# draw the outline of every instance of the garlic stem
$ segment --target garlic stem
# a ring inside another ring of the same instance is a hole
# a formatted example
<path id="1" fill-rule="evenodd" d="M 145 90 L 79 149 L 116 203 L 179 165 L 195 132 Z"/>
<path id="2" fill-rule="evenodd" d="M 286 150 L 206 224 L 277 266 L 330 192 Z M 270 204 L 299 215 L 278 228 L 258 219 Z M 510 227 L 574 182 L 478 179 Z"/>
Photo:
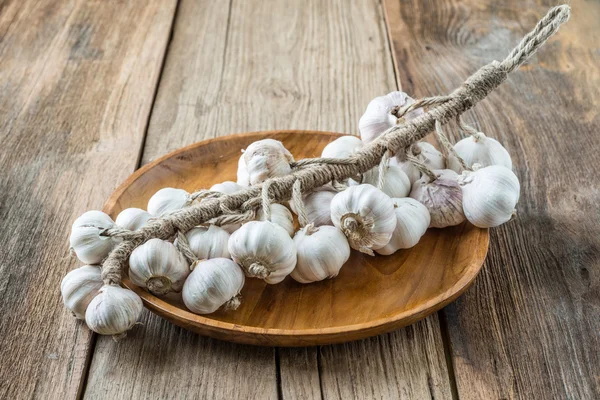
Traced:
<path id="1" fill-rule="evenodd" d="M 247 275 L 250 277 L 256 277 L 262 279 L 263 279 L 267 278 L 270 274 L 270 272 L 266 267 L 259 263 L 253 263 L 248 267 L 247 271 Z"/>
<path id="2" fill-rule="evenodd" d="M 172 282 L 168 277 L 164 276 L 154 276 L 149 278 L 146 282 L 146 287 L 148 291 L 157 296 L 162 296 L 167 294 L 171 292 Z"/>

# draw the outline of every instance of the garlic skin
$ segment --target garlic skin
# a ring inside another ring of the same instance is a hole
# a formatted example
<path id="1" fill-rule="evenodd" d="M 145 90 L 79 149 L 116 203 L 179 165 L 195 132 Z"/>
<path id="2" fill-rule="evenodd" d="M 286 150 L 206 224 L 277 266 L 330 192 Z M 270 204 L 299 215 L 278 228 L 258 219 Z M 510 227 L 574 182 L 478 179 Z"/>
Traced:
<path id="1" fill-rule="evenodd" d="M 94 265 L 85 265 L 69 272 L 63 279 L 61 283 L 61 293 L 65 307 L 70 310 L 77 319 L 85 319 L 85 313 L 89 304 L 98 293 L 103 284 L 101 276 L 101 267 Z"/>
<path id="2" fill-rule="evenodd" d="M 307 219 L 316 227 L 324 226 L 325 225 L 332 226 L 333 224 L 331 217 L 330 205 L 333 198 L 338 192 L 327 190 L 319 190 L 304 196 L 303 200 Z"/>
<path id="3" fill-rule="evenodd" d="M 415 118 L 424 113 L 421 108 L 411 111 L 401 118 L 396 117 L 393 113 L 404 106 L 414 103 L 414 100 L 405 93 L 400 91 L 396 91 L 383 96 L 374 98 L 368 105 L 366 110 L 359 121 L 359 130 L 362 141 L 366 144 L 370 143 L 388 129 L 404 122 Z"/>
<path id="4" fill-rule="evenodd" d="M 276 203 L 272 203 L 270 206 L 270 221 L 279 226 L 283 228 L 288 233 L 290 237 L 293 237 L 295 230 L 293 216 L 289 209 L 283 205 Z M 257 220 L 262 221 L 266 221 L 266 217 L 262 209 L 260 209 L 257 214 Z"/>
<path id="5" fill-rule="evenodd" d="M 242 267 L 248 277 L 257 277 L 263 279 L 270 284 L 280 283 L 286 276 L 290 274 L 296 265 L 296 248 L 294 242 L 283 228 L 278 225 L 268 221 L 252 221 L 245 224 L 238 230 L 231 235 L 228 246 L 232 259 Z"/>
<path id="6" fill-rule="evenodd" d="M 73 222 L 70 238 L 70 246 L 73 250 L 80 261 L 86 264 L 100 264 L 104 258 L 106 258 L 113 247 L 115 242 L 111 237 L 105 236 L 100 236 L 100 233 L 106 229 L 115 227 L 114 221 L 106 214 L 100 211 L 93 210 L 85 212 Z"/>
<path id="7" fill-rule="evenodd" d="M 429 177 L 424 176 L 415 182 L 411 191 L 410 197 L 422 203 L 429 211 L 431 220 L 429 227 L 440 228 L 457 225 L 463 222 L 465 219 L 462 202 L 462 191 L 457 181 L 458 175 L 452 170 L 447 169 L 432 171 L 439 177 L 435 180 L 429 183 Z"/>
<path id="8" fill-rule="evenodd" d="M 392 198 L 402 198 L 409 195 L 411 188 L 411 183 L 408 177 L 401 167 L 394 165 L 388 165 L 385 172 L 385 178 L 383 187 L 379 189 Z M 379 175 L 379 167 L 375 167 L 366 173 L 363 178 L 363 183 L 371 184 L 373 186 L 378 187 Z"/>
<path id="9" fill-rule="evenodd" d="M 238 161 L 237 178 L 237 184 L 241 186 L 246 187 L 250 185 L 250 178 L 248 173 L 244 156 L 244 154 L 242 154 L 239 159 Z"/>
<path id="10" fill-rule="evenodd" d="M 192 229 L 185 234 L 192 252 L 201 260 L 217 258 L 229 258 L 228 243 L 230 236 L 228 232 L 220 227 L 214 225 L 210 225 L 207 227 L 201 226 Z"/>
<path id="11" fill-rule="evenodd" d="M 116 225 L 126 229 L 134 231 L 144 226 L 152 216 L 151 214 L 146 211 L 142 209 L 136 208 L 127 208 L 120 212 L 115 221 Z"/>
<path id="12" fill-rule="evenodd" d="M 156 192 L 150 199 L 147 206 L 147 211 L 153 216 L 158 217 L 183 208 L 191 204 L 190 194 L 186 191 L 182 189 L 170 188 L 163 188 Z"/>
<path id="13" fill-rule="evenodd" d="M 245 150 L 243 156 L 249 178 L 249 183 L 252 185 L 264 182 L 267 179 L 286 175 L 291 173 L 291 169 L 290 162 L 294 161 L 292 154 L 285 148 L 281 142 L 273 139 L 264 139 L 253 143 Z"/>
<path id="14" fill-rule="evenodd" d="M 323 226 L 316 228 L 310 224 L 298 231 L 294 237 L 294 241 L 297 251 L 297 262 L 296 266 L 290 275 L 296 281 L 302 283 L 309 283 L 319 281 L 337 276 L 340 270 L 350 257 L 350 247 L 346 238 L 341 230 L 332 226 Z"/>
<path id="15" fill-rule="evenodd" d="M 245 277 L 243 271 L 236 263 L 229 259 L 225 258 L 216 258 L 200 262 L 194 269 L 183 286 L 182 297 L 184 303 L 189 310 L 197 314 L 209 314 L 214 312 L 223 306 L 229 309 L 237 309 L 240 304 L 239 294 L 245 283 Z"/>
<path id="16" fill-rule="evenodd" d="M 140 316 L 143 308 L 143 304 L 141 299 L 137 294 L 130 290 L 114 285 L 104 285 L 99 291 L 98 295 L 90 302 L 85 314 L 85 320 L 88 327 L 93 331 L 99 334 L 106 335 L 116 335 L 115 339 L 122 338 L 126 331 L 130 330 L 136 323 Z"/>
<path id="17" fill-rule="evenodd" d="M 465 162 L 467 166 L 471 167 L 475 164 L 479 164 L 483 167 L 494 165 L 500 165 L 512 170 L 512 163 L 511 158 L 508 152 L 499 142 L 492 138 L 487 137 L 482 132 L 478 134 L 462 139 L 453 146 L 457 153 Z M 448 168 L 460 174 L 462 172 L 462 168 L 458 160 L 451 154 L 448 158 Z"/>
<path id="18" fill-rule="evenodd" d="M 222 193 L 227 195 L 236 193 L 244 189 L 244 186 L 232 181 L 226 181 L 221 183 L 213 185 L 209 190 Z M 241 226 L 241 224 L 228 224 L 220 227 L 231 234 Z"/>
<path id="19" fill-rule="evenodd" d="M 350 156 L 360 150 L 363 146 L 363 141 L 358 137 L 349 135 L 347 136 L 343 136 L 326 145 L 322 152 L 321 157 L 326 158 L 346 158 Z"/>
<path id="20" fill-rule="evenodd" d="M 463 200 L 463 207 L 466 218 L 474 225 L 481 228 L 495 227 L 509 221 L 514 213 L 520 194 L 520 185 L 517 177 L 511 170 L 503 166 L 495 165 L 479 168 L 476 163 L 473 171 L 464 171 L 458 178 L 458 182 L 462 190 Z"/>
<path id="21" fill-rule="evenodd" d="M 333 224 L 345 234 L 351 247 L 364 253 L 373 255 L 372 249 L 377 249 L 386 245 L 389 241 L 396 225 L 396 219 L 393 202 L 386 194 L 368 183 L 352 186 L 334 196 L 331 203 L 331 217 Z"/>
<path id="22" fill-rule="evenodd" d="M 395 206 L 395 213 L 397 221 L 395 230 L 389 243 L 380 249 L 376 250 L 377 253 L 383 255 L 390 255 L 401 249 L 407 249 L 416 245 L 424 234 L 429 226 L 431 220 L 429 211 L 423 204 L 411 198 L 392 198 Z"/>
<path id="23" fill-rule="evenodd" d="M 172 243 L 160 239 L 154 238 L 133 250 L 129 259 L 129 277 L 134 284 L 140 287 L 145 288 L 151 293 L 157 296 L 161 296 L 171 292 L 180 292 L 183 286 L 184 282 L 190 271 L 188 263 L 183 256 Z"/>

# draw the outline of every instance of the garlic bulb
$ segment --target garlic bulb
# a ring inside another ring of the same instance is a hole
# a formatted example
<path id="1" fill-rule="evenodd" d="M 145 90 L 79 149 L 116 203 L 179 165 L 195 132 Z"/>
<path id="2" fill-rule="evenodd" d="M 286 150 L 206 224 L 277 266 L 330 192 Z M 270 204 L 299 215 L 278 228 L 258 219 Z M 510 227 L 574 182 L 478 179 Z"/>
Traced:
<path id="1" fill-rule="evenodd" d="M 270 284 L 280 283 L 294 268 L 296 264 L 296 250 L 294 242 L 283 228 L 278 225 L 268 221 L 252 221 L 245 224 L 238 230 L 231 235 L 229 242 L 229 251 L 234 261 L 241 265 L 248 277 L 258 277 Z"/>
<path id="2" fill-rule="evenodd" d="M 209 260 L 203 261 L 194 269 L 186 281 L 183 288 L 182 295 L 183 301 L 187 308 L 193 312 L 199 314 L 210 314 L 225 305 L 225 308 L 233 309 L 237 309 L 240 303 L 240 299 L 239 294 L 245 282 L 244 274 L 240 267 L 230 259 L 224 258 L 215 258 Z"/>
<path id="3" fill-rule="evenodd" d="M 245 161 L 244 154 L 242 154 L 239 159 L 238 161 L 237 178 L 237 183 L 241 186 L 249 186 L 250 184 L 250 180 Z"/>
<path id="4" fill-rule="evenodd" d="M 411 191 L 410 197 L 422 203 L 429 210 L 431 221 L 429 227 L 441 228 L 461 224 L 465 219 L 462 203 L 462 191 L 457 181 L 458 175 L 452 170 L 447 169 L 432 171 L 439 177 L 430 183 L 429 177 L 424 176 L 415 182 Z"/>
<path id="5" fill-rule="evenodd" d="M 333 198 L 338 192 L 328 190 L 320 190 L 311 193 L 303 197 L 304 206 L 307 218 L 314 226 L 319 227 L 325 225 L 332 225 L 330 206 Z"/>
<path id="6" fill-rule="evenodd" d="M 136 230 L 144 226 L 152 216 L 151 214 L 144 210 L 137 208 L 127 208 L 120 212 L 116 219 L 115 223 L 119 226 L 126 229 L 132 230 Z"/>
<path id="7" fill-rule="evenodd" d="M 430 223 L 430 214 L 427 208 L 418 201 L 411 198 L 392 198 L 395 206 L 395 213 L 397 221 L 395 230 L 389 243 L 385 246 L 375 251 L 383 255 L 389 255 L 394 253 L 400 249 L 407 249 L 416 245 L 425 233 Z"/>
<path id="8" fill-rule="evenodd" d="M 289 209 L 283 205 L 275 203 L 271 203 L 270 206 L 270 221 L 279 226 L 285 229 L 286 232 L 292 237 L 295 231 L 294 225 L 293 216 Z M 262 209 L 260 209 L 257 214 L 257 219 L 261 221 L 267 221 L 266 217 Z"/>
<path id="9" fill-rule="evenodd" d="M 478 134 L 462 139 L 453 146 L 458 155 L 465 161 L 466 165 L 470 167 L 474 164 L 479 164 L 483 167 L 494 165 L 500 165 L 512 170 L 512 163 L 511 158 L 508 152 L 499 142 L 492 138 L 487 137 L 482 132 Z M 448 158 L 448 167 L 458 173 L 462 172 L 462 168 L 457 158 L 451 155 Z"/>
<path id="10" fill-rule="evenodd" d="M 419 142 L 414 145 L 417 158 L 429 168 L 433 170 L 440 169 L 445 169 L 445 160 L 443 154 L 432 145 L 426 142 Z M 421 177 L 420 171 L 406 158 L 406 154 L 399 152 L 395 157 L 390 159 L 390 166 L 395 165 L 399 166 L 407 176 L 412 184 Z"/>
<path id="11" fill-rule="evenodd" d="M 115 225 L 114 221 L 106 214 L 100 211 L 92 210 L 94 211 L 88 211 L 76 219 L 73 223 L 70 238 L 70 245 L 77 256 L 83 263 L 90 264 L 100 264 L 104 258 L 108 256 L 114 245 L 114 240 L 106 236 L 100 236 L 100 233 L 106 229 L 113 228 Z"/>
<path id="12" fill-rule="evenodd" d="M 421 174 L 417 167 L 414 166 L 411 162 L 407 160 L 405 156 L 401 157 L 398 153 L 396 157 L 390 158 L 389 165 L 392 166 L 396 166 L 400 168 L 407 176 L 411 185 L 421 177 Z"/>
<path id="13" fill-rule="evenodd" d="M 473 172 L 465 171 L 457 178 L 462 190 L 463 200 L 463 207 L 466 218 L 474 225 L 483 228 L 495 227 L 510 220 L 515 211 L 515 207 L 519 199 L 520 191 L 520 185 L 517 177 L 511 170 L 503 166 L 494 165 L 480 168 L 475 163 Z"/>
<path id="14" fill-rule="evenodd" d="M 192 229 L 185 234 L 192 252 L 201 260 L 217 258 L 229 258 L 230 256 L 228 249 L 228 242 L 230 235 L 228 232 L 220 227 L 214 225 L 210 225 L 207 227 L 201 226 Z"/>
<path id="15" fill-rule="evenodd" d="M 321 157 L 326 158 L 346 158 L 350 156 L 359 150 L 363 147 L 363 141 L 358 137 L 349 135 L 347 136 L 343 136 L 326 145 L 322 152 Z"/>
<path id="16" fill-rule="evenodd" d="M 230 181 L 226 181 L 221 183 L 213 185 L 209 190 L 222 193 L 227 195 L 236 193 L 244 189 L 245 187 L 235 182 Z M 230 234 L 241 227 L 241 224 L 237 223 L 233 224 L 222 225 L 221 227 Z"/>
<path id="17" fill-rule="evenodd" d="M 115 285 L 105 285 L 100 289 L 98 294 L 89 304 L 85 314 L 86 325 L 94 332 L 105 335 L 117 335 L 115 339 L 123 337 L 126 331 L 132 328 L 136 323 L 141 314 L 143 307 L 142 301 L 138 295 L 132 291 Z"/>
<path id="18" fill-rule="evenodd" d="M 103 284 L 101 276 L 101 267 L 93 265 L 85 265 L 69 272 L 63 279 L 61 283 L 61 293 L 65 307 L 71 311 L 77 319 L 85 319 L 85 312 L 90 302 L 98 293 Z"/>
<path id="19" fill-rule="evenodd" d="M 184 282 L 190 271 L 188 263 L 183 256 L 172 243 L 159 239 L 154 238 L 133 250 L 129 259 L 129 277 L 135 285 L 145 288 L 154 295 L 161 296 L 171 292 L 180 292 Z"/>
<path id="20" fill-rule="evenodd" d="M 380 189 L 391 198 L 402 198 L 409 195 L 411 188 L 411 183 L 408 177 L 401 167 L 394 165 L 388 165 L 385 171 L 385 177 L 383 185 Z M 379 167 L 375 167 L 366 173 L 363 178 L 363 182 L 378 187 L 379 175 Z"/>
<path id="21" fill-rule="evenodd" d="M 346 238 L 341 230 L 332 226 L 323 226 L 316 228 L 310 224 L 298 231 L 294 237 L 294 241 L 297 251 L 297 262 L 296 266 L 290 275 L 293 279 L 301 283 L 307 283 L 319 281 L 337 276 L 342 267 L 350 257 L 350 248 Z"/>
<path id="22" fill-rule="evenodd" d="M 396 219 L 392 200 L 380 190 L 369 184 L 362 184 L 350 187 L 334 196 L 331 203 L 331 217 L 333 224 L 345 234 L 352 248 L 368 254 L 373 255 L 372 249 L 377 249 L 387 245 L 395 228 Z"/>
<path id="23" fill-rule="evenodd" d="M 249 178 L 249 183 L 252 185 L 263 182 L 270 178 L 282 176 L 291 173 L 290 162 L 294 161 L 292 154 L 285 148 L 281 142 L 271 139 L 265 139 L 252 143 L 245 151 L 243 156 Z"/>
<path id="24" fill-rule="evenodd" d="M 190 205 L 192 201 L 188 192 L 182 189 L 170 188 L 163 188 L 154 194 L 150 199 L 147 206 L 147 211 L 153 216 L 160 216 L 180 209 Z"/>
<path id="25" fill-rule="evenodd" d="M 396 117 L 395 112 L 404 106 L 414 103 L 413 99 L 403 92 L 395 91 L 384 96 L 376 97 L 369 103 L 365 112 L 359 121 L 359 129 L 361 138 L 365 144 L 369 143 L 375 139 L 388 129 L 402 123 L 406 120 L 411 120 L 422 114 L 423 110 L 419 108 L 412 111 L 400 118 Z"/>

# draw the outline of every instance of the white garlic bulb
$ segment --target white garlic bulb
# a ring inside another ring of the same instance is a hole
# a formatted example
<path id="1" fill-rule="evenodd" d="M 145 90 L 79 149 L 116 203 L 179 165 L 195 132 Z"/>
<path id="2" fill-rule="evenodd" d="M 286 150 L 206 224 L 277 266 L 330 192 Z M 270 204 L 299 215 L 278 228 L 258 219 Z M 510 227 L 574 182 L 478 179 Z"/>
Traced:
<path id="1" fill-rule="evenodd" d="M 85 265 L 69 272 L 63 279 L 61 283 L 61 293 L 65 307 L 71 311 L 77 319 L 85 319 L 85 312 L 90 302 L 98 293 L 103 284 L 101 276 L 101 267 L 94 265 Z"/>
<path id="2" fill-rule="evenodd" d="M 133 250 L 129 259 L 129 277 L 135 285 L 145 288 L 154 295 L 161 296 L 171 292 L 180 292 L 186 278 L 189 274 L 190 270 L 187 260 L 183 256 L 172 243 L 160 239 L 154 238 Z"/>
<path id="3" fill-rule="evenodd" d="M 307 283 L 319 281 L 337 276 L 342 267 L 350 257 L 350 248 L 347 239 L 341 230 L 332 226 L 323 226 L 315 228 L 312 224 L 310 224 L 298 231 L 294 237 L 294 241 L 297 251 L 297 262 L 296 266 L 290 275 L 293 279 L 301 283 Z"/>
<path id="4" fill-rule="evenodd" d="M 281 142 L 273 139 L 264 139 L 253 143 L 245 150 L 243 156 L 249 178 L 249 183 L 252 185 L 260 183 L 270 178 L 282 176 L 292 173 L 290 163 L 294 161 L 292 154 L 285 148 Z"/>
<path id="5" fill-rule="evenodd" d="M 238 184 L 245 187 L 250 185 L 250 178 L 248 173 L 244 156 L 244 154 L 242 154 L 239 159 L 238 161 L 237 178 L 237 184 Z"/>
<path id="6" fill-rule="evenodd" d="M 161 216 L 171 212 L 176 211 L 190 205 L 192 201 L 189 193 L 183 189 L 169 188 L 163 188 L 156 192 L 150 199 L 147 206 L 147 211 L 153 216 Z"/>
<path id="7" fill-rule="evenodd" d="M 390 166 L 396 166 L 400 168 L 407 176 L 411 185 L 421 177 L 421 172 L 411 162 L 407 160 L 405 156 L 401 157 L 398 153 L 396 157 L 390 158 L 389 163 Z"/>
<path id="8" fill-rule="evenodd" d="M 326 145 L 322 152 L 321 157 L 326 158 L 346 158 L 350 156 L 359 150 L 363 147 L 363 141 L 358 137 L 350 135 L 347 136 L 343 136 Z"/>
<path id="9" fill-rule="evenodd" d="M 441 228 L 458 225 L 465 220 L 462 203 L 462 191 L 457 181 L 458 175 L 452 170 L 447 169 L 432 171 L 439 177 L 431 183 L 428 176 L 425 175 L 415 182 L 411 191 L 410 197 L 422 203 L 429 211 L 431 220 L 430 227 Z"/>
<path id="10" fill-rule="evenodd" d="M 130 330 L 136 323 L 140 316 L 143 308 L 143 304 L 141 298 L 134 292 L 116 285 L 105 285 L 100 289 L 98 294 L 89 304 L 85 314 L 86 325 L 94 332 L 104 335 L 116 335 L 115 339 L 123 337 L 126 331 Z"/>
<path id="11" fill-rule="evenodd" d="M 151 214 L 146 211 L 142 209 L 136 208 L 127 208 L 120 212 L 115 221 L 116 225 L 120 226 L 120 227 L 134 231 L 144 226 L 152 216 Z"/>
<path id="12" fill-rule="evenodd" d="M 375 139 L 388 129 L 402 123 L 406 120 L 411 120 L 424 113 L 422 109 L 416 109 L 399 118 L 394 115 L 395 112 L 406 105 L 414 103 L 413 99 L 403 92 L 395 91 L 384 96 L 376 97 L 369 103 L 365 112 L 359 121 L 359 129 L 361 138 L 364 143 L 369 143 Z"/>
<path id="13" fill-rule="evenodd" d="M 319 190 L 304 196 L 303 201 L 307 219 L 317 227 L 325 225 L 333 225 L 331 218 L 331 211 L 330 207 L 332 199 L 338 193 L 330 190 Z"/>
<path id="14" fill-rule="evenodd" d="M 115 227 L 114 221 L 106 214 L 100 211 L 93 210 L 85 212 L 73 222 L 70 238 L 70 245 L 77 256 L 83 263 L 90 264 L 100 264 L 104 258 L 106 258 L 114 245 L 114 240 L 110 237 L 100 235 L 104 230 Z"/>
<path id="15" fill-rule="evenodd" d="M 283 228 L 278 225 L 268 221 L 252 221 L 245 224 L 238 230 L 231 235 L 229 242 L 229 251 L 234 261 L 241 265 L 248 277 L 257 277 L 263 279 L 270 284 L 280 283 L 294 268 L 296 264 L 296 250 L 294 242 Z"/>
<path id="16" fill-rule="evenodd" d="M 240 303 L 240 299 L 239 294 L 245 282 L 245 277 L 243 271 L 236 263 L 229 259 L 225 258 L 215 258 L 209 260 L 203 261 L 194 269 L 186 281 L 183 288 L 182 295 L 183 301 L 187 308 L 197 314 L 209 314 L 214 312 L 223 306 L 228 309 L 237 309 Z"/>
<path id="17" fill-rule="evenodd" d="M 386 245 L 389 241 L 394 230 L 396 222 L 393 202 L 386 194 L 369 184 L 353 186 L 335 195 L 331 202 L 331 217 L 333 224 L 345 234 L 352 248 L 367 254 L 373 255 L 372 249 L 377 249 Z"/>
<path id="18" fill-rule="evenodd" d="M 417 158 L 422 162 L 430 169 L 434 170 L 439 169 L 445 169 L 445 159 L 442 153 L 429 143 L 425 142 L 419 142 L 414 145 Z M 396 165 L 400 167 L 407 176 L 412 184 L 421 177 L 420 171 L 406 158 L 406 154 L 399 152 L 394 158 L 390 159 L 390 165 Z"/>
<path id="19" fill-rule="evenodd" d="M 288 208 L 281 204 L 276 203 L 272 203 L 270 206 L 270 221 L 283 228 L 292 237 L 295 231 L 294 223 L 292 214 Z M 262 209 L 260 209 L 257 214 L 257 219 L 261 221 L 267 221 L 266 216 Z"/>
<path id="20" fill-rule="evenodd" d="M 192 229 L 185 234 L 192 252 L 201 260 L 217 258 L 229 258 L 228 243 L 230 235 L 228 232 L 220 227 L 213 225 L 209 225 L 208 227 L 200 226 Z"/>
<path id="21" fill-rule="evenodd" d="M 385 171 L 385 177 L 383 185 L 380 189 L 391 198 L 402 198 L 409 195 L 411 188 L 411 183 L 408 177 L 401 167 L 394 165 L 388 165 Z M 366 173 L 363 178 L 363 182 L 378 187 L 379 177 L 379 167 L 375 167 Z"/>
<path id="22" fill-rule="evenodd" d="M 213 185 L 210 190 L 222 193 L 227 195 L 236 193 L 244 189 L 244 186 L 235 182 L 230 181 L 226 181 L 221 183 Z M 241 223 L 236 223 L 234 224 L 230 224 L 222 225 L 221 227 L 230 234 L 241 227 Z"/>
<path id="23" fill-rule="evenodd" d="M 473 171 L 465 171 L 457 178 L 462 190 L 463 200 L 463 207 L 466 218 L 474 225 L 483 228 L 495 227 L 510 220 L 515 211 L 515 207 L 519 199 L 520 191 L 520 185 L 517 177 L 511 170 L 503 166 L 494 165 L 480 168 L 475 163 Z"/>
<path id="24" fill-rule="evenodd" d="M 482 132 L 477 134 L 463 139 L 455 144 L 454 148 L 457 153 L 465 162 L 467 166 L 471 167 L 476 163 L 484 167 L 492 165 L 500 165 L 512 170 L 512 163 L 511 158 L 508 152 L 499 142 L 492 138 L 487 137 Z M 458 160 L 451 154 L 448 158 L 448 167 L 458 173 L 462 172 L 462 167 Z"/>
<path id="25" fill-rule="evenodd" d="M 416 245 L 425 233 L 430 223 L 430 214 L 427 208 L 422 204 L 416 200 L 411 198 L 393 198 L 397 223 L 390 242 L 385 246 L 375 251 L 383 255 L 389 255 L 394 253 L 400 249 L 407 249 Z"/>

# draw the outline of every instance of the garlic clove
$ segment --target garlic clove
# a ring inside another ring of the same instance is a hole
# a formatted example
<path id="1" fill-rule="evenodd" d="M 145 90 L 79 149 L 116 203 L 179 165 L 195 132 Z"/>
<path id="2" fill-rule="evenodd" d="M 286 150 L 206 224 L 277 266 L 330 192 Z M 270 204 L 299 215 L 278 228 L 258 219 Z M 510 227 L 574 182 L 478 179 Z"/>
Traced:
<path id="1" fill-rule="evenodd" d="M 214 312 L 223 307 L 236 310 L 240 303 L 240 294 L 245 282 L 245 277 L 241 268 L 232 260 L 225 258 L 215 258 L 209 260 L 203 261 L 193 270 L 184 285 L 182 293 L 183 301 L 187 308 L 191 311 L 197 314 L 209 314 Z"/>
<path id="2" fill-rule="evenodd" d="M 297 232 L 293 239 L 297 249 L 297 262 L 296 266 L 290 275 L 296 281 L 302 283 L 309 283 L 319 281 L 337 276 L 340 270 L 350 257 L 350 247 L 346 238 L 342 231 L 335 227 L 331 226 L 323 226 L 315 228 L 311 223 L 304 228 Z"/>
<path id="3" fill-rule="evenodd" d="M 156 192 L 150 199 L 148 203 L 147 210 L 152 216 L 162 216 L 166 214 L 183 208 L 191 204 L 192 202 L 190 195 L 188 192 L 182 189 L 170 188 L 163 188 Z"/>
<path id="4" fill-rule="evenodd" d="M 296 264 L 296 250 L 294 242 L 282 227 L 269 221 L 252 221 L 245 224 L 238 230 L 231 235 L 228 246 L 232 259 L 242 267 L 248 277 L 257 277 L 263 279 L 270 284 L 280 283 L 294 268 Z"/>
<path id="5" fill-rule="evenodd" d="M 135 325 L 141 314 L 143 307 L 142 301 L 139 296 L 132 291 L 115 285 L 105 285 L 100 289 L 98 294 L 89 304 L 85 314 L 86 325 L 93 331 L 99 334 L 106 335 L 115 335 L 115 339 L 119 339 L 125 336 L 125 333 Z"/>
<path id="6" fill-rule="evenodd" d="M 133 250 L 129 259 L 129 277 L 134 284 L 140 287 L 145 288 L 151 293 L 157 296 L 165 295 L 171 292 L 180 292 L 183 286 L 184 282 L 190 271 L 188 263 L 183 256 L 172 243 L 156 238 L 152 238 L 142 245 Z"/>
<path id="7" fill-rule="evenodd" d="M 294 234 L 295 230 L 293 216 L 289 209 L 282 204 L 272 203 L 270 206 L 270 213 L 271 211 L 270 221 L 280 226 L 286 230 L 291 238 Z M 266 217 L 262 209 L 260 209 L 257 214 L 257 219 L 261 221 L 265 221 Z"/>
<path id="8" fill-rule="evenodd" d="M 363 141 L 358 137 L 349 135 L 347 136 L 343 136 L 326 145 L 322 152 L 321 157 L 326 158 L 346 158 L 350 156 L 355 153 L 363 147 Z"/>
<path id="9" fill-rule="evenodd" d="M 269 139 L 264 139 L 253 143 L 245 150 L 243 156 L 249 178 L 249 183 L 252 185 L 264 182 L 267 179 L 286 175 L 291 173 L 291 168 L 290 163 L 294 161 L 292 154 L 286 149 L 280 141 Z"/>
<path id="10" fill-rule="evenodd" d="M 331 217 L 333 224 L 345 234 L 352 248 L 373 256 L 372 250 L 385 246 L 389 241 L 396 225 L 393 202 L 386 194 L 368 183 L 350 187 L 334 196 L 331 203 Z"/>
<path id="11" fill-rule="evenodd" d="M 383 187 L 379 188 L 391 198 L 402 198 L 409 195 L 411 188 L 411 183 L 408 177 L 401 167 L 394 165 L 388 165 L 385 172 L 385 177 Z M 373 186 L 378 187 L 379 179 L 379 167 L 375 167 L 366 173 L 363 178 L 363 183 L 370 184 Z"/>
<path id="12" fill-rule="evenodd" d="M 457 153 L 465 162 L 467 166 L 471 167 L 477 163 L 484 167 L 492 165 L 500 165 L 512 170 L 512 163 L 511 158 L 507 150 L 496 140 L 487 136 L 480 132 L 475 135 L 462 139 L 453 146 Z M 462 172 L 462 168 L 460 162 L 451 154 L 448 158 L 448 167 L 458 173 Z"/>
<path id="13" fill-rule="evenodd" d="M 134 231 L 144 226 L 152 216 L 151 214 L 144 210 L 137 208 L 127 208 L 120 212 L 116 219 L 115 224 L 123 228 Z"/>
<path id="14" fill-rule="evenodd" d="M 244 189 L 244 186 L 235 182 L 230 181 L 226 181 L 221 183 L 213 185 L 209 190 L 222 193 L 228 195 L 236 193 Z M 221 226 L 224 230 L 231 234 L 241 226 L 241 224 L 229 224 Z"/>
<path id="15" fill-rule="evenodd" d="M 242 154 L 239 159 L 238 161 L 237 178 L 237 184 L 241 186 L 245 187 L 250 185 L 250 178 L 248 173 L 244 156 L 244 154 Z"/>
<path id="16" fill-rule="evenodd" d="M 94 265 L 85 265 L 69 272 L 63 279 L 61 283 L 61 293 L 65 307 L 70 310 L 77 319 L 85 319 L 85 313 L 89 304 L 98 293 L 103 284 L 101 276 L 101 267 Z"/>
<path id="17" fill-rule="evenodd" d="M 493 165 L 470 171 L 464 171 L 458 178 L 458 182 L 462 191 L 464 212 L 467 219 L 474 225 L 481 228 L 495 227 L 509 221 L 514 213 L 520 194 L 520 185 L 517 177 L 511 170 L 503 166 Z"/>
<path id="18" fill-rule="evenodd" d="M 115 227 L 115 223 L 108 215 L 100 211 L 92 210 L 83 214 L 73 222 L 70 238 L 70 246 L 81 261 L 87 264 L 100 264 L 104 258 L 106 258 L 114 246 L 114 240 L 107 236 L 100 235 L 104 230 Z"/>
<path id="19" fill-rule="evenodd" d="M 201 226 L 192 229 L 185 234 L 192 252 L 201 260 L 217 258 L 229 258 L 228 243 L 230 235 L 227 231 L 220 227 L 214 225 L 210 225 L 207 227 Z"/>
<path id="20" fill-rule="evenodd" d="M 415 101 L 404 92 L 396 91 L 388 94 L 384 96 L 376 97 L 369 103 L 365 112 L 359 121 L 359 130 L 362 141 L 366 144 L 373 141 L 388 129 L 404 122 L 415 118 L 423 113 L 422 109 L 416 109 L 399 118 L 394 115 L 395 112 L 406 105 L 412 104 Z"/>
<path id="21" fill-rule="evenodd" d="M 452 170 L 447 169 L 432 171 L 439 177 L 430 183 L 428 176 L 424 176 L 415 182 L 410 193 L 410 197 L 420 202 L 428 209 L 431 218 L 430 227 L 441 228 L 458 225 L 465 220 L 462 203 L 462 191 L 457 181 L 458 175 Z"/>
<path id="22" fill-rule="evenodd" d="M 396 226 L 389 243 L 385 246 L 375 251 L 382 255 L 390 255 L 401 249 L 407 249 L 416 245 L 425 233 L 430 223 L 430 214 L 427 208 L 422 204 L 416 200 L 411 198 L 392 198 L 395 206 L 395 213 L 397 221 Z"/>

